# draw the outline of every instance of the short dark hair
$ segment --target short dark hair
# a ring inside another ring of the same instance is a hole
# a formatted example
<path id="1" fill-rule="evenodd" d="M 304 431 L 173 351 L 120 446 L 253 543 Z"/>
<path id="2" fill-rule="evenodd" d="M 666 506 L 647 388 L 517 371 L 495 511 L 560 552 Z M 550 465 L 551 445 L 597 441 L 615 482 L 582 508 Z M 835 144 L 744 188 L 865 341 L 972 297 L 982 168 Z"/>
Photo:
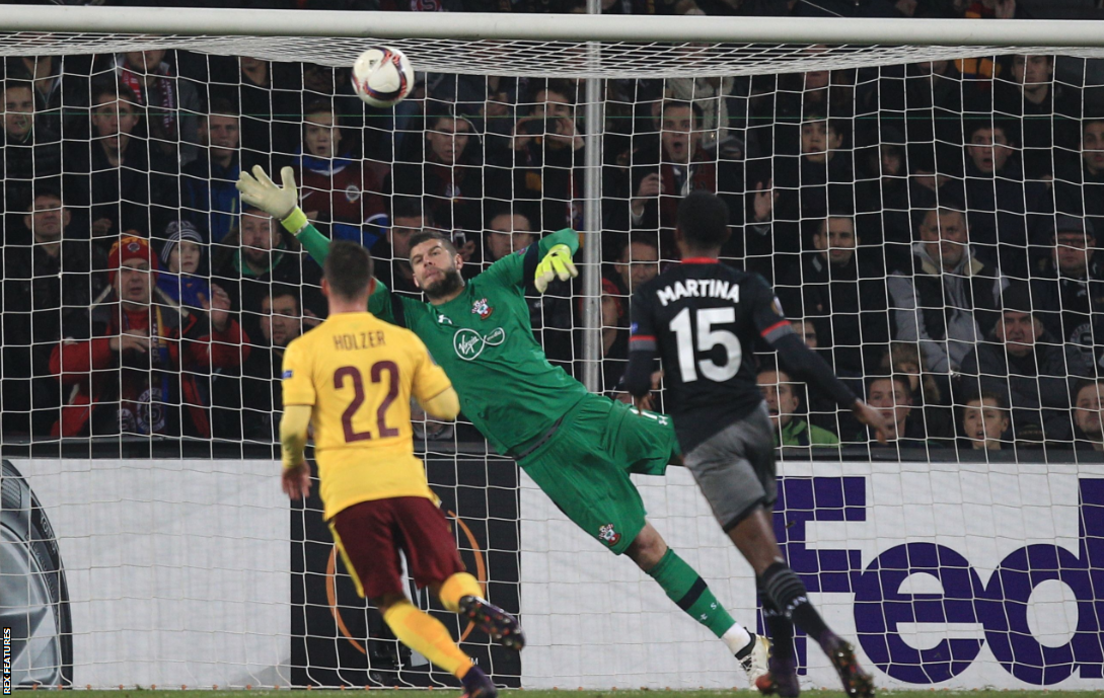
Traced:
<path id="1" fill-rule="evenodd" d="M 621 257 L 627 253 L 631 254 L 630 250 L 633 243 L 641 244 L 652 248 L 658 252 L 660 248 L 658 236 L 648 231 L 633 232 L 631 236 L 626 238 L 621 249 Z"/>
<path id="2" fill-rule="evenodd" d="M 905 374 L 895 372 L 889 375 L 877 375 L 868 377 L 866 381 L 866 392 L 868 397 L 873 384 L 878 381 L 887 380 L 894 384 L 901 387 L 907 397 L 911 397 L 912 394 L 910 382 Z"/>
<path id="3" fill-rule="evenodd" d="M 419 217 L 423 219 L 424 225 L 433 225 L 433 220 L 429 209 L 423 206 L 422 199 L 416 197 L 402 196 L 395 196 L 391 203 L 391 209 L 390 220 L 392 225 L 397 218 L 412 218 Z"/>
<path id="4" fill-rule="evenodd" d="M 827 231 L 828 223 L 831 219 L 841 219 L 850 221 L 852 225 L 853 231 L 857 237 L 857 231 L 854 229 L 857 227 L 856 216 L 848 210 L 844 209 L 831 209 L 820 222 L 816 229 L 816 234 L 823 234 Z"/>
<path id="5" fill-rule="evenodd" d="M 1087 387 L 1097 385 L 1104 385 L 1104 379 L 1090 379 L 1084 378 L 1079 380 L 1075 383 L 1071 394 L 1074 402 L 1081 391 L 1082 390 Z M 1074 403 L 1073 407 L 1077 407 Z M 1005 407 L 1008 405 L 1001 405 Z"/>
<path id="6" fill-rule="evenodd" d="M 5 92 L 16 89 L 28 89 L 34 96 L 34 89 L 32 81 L 16 79 L 14 80 L 10 80 L 4 81 L 2 91 Z"/>
<path id="7" fill-rule="evenodd" d="M 417 246 L 425 242 L 432 240 L 440 241 L 447 250 L 453 255 L 457 254 L 457 250 L 451 239 L 446 235 L 440 232 L 431 230 L 423 230 L 412 235 L 408 242 L 411 251 Z"/>
<path id="8" fill-rule="evenodd" d="M 966 134 L 967 146 L 976 133 L 981 130 L 989 130 L 994 132 L 999 129 L 1003 134 L 1008 144 L 1019 144 L 1019 132 L 1014 121 L 1008 120 L 995 119 L 991 120 L 984 118 L 975 122 L 968 127 Z"/>
<path id="9" fill-rule="evenodd" d="M 99 79 L 93 81 L 90 93 L 90 107 L 93 111 L 102 104 L 119 99 L 138 108 L 139 102 L 133 90 L 128 86 L 114 79 Z M 103 100 L 99 98 L 107 95 L 110 99 Z"/>
<path id="10" fill-rule="evenodd" d="M 704 113 L 700 105 L 695 102 L 669 99 L 664 101 L 661 108 L 661 117 L 668 109 L 675 108 L 689 108 L 696 123 L 700 123 L 704 117 Z"/>
<path id="11" fill-rule="evenodd" d="M 1082 124 L 1081 132 L 1082 138 L 1086 129 L 1093 124 L 1104 124 L 1104 116 L 1092 116 L 1094 117 L 1085 118 Z"/>
<path id="12" fill-rule="evenodd" d="M 227 117 L 240 118 L 239 111 L 229 99 L 223 98 L 216 98 L 211 101 L 210 107 L 206 116 L 223 116 Z"/>
<path id="13" fill-rule="evenodd" d="M 536 103 L 536 96 L 541 92 L 552 92 L 563 96 L 573 106 L 576 102 L 576 89 L 574 85 L 571 81 L 560 78 L 552 78 L 554 79 L 536 81 L 532 86 L 532 101 Z"/>
<path id="14" fill-rule="evenodd" d="M 720 249 L 729 238 L 729 209 L 725 202 L 717 195 L 703 190 L 696 190 L 691 192 L 680 202 L 677 213 L 677 225 L 689 247 L 701 251 Z"/>
<path id="15" fill-rule="evenodd" d="M 300 306 L 299 288 L 285 284 L 273 284 L 266 296 L 272 301 L 278 298 L 288 296 L 292 297 L 295 301 L 297 312 L 299 312 Z"/>
<path id="16" fill-rule="evenodd" d="M 1004 395 L 999 392 L 986 390 L 974 395 L 969 396 L 966 400 L 965 408 L 969 402 L 974 401 L 984 404 L 984 400 L 991 400 L 995 402 L 997 408 L 1005 410 L 1009 408 L 1008 400 Z M 1078 383 L 1073 394 L 1075 398 L 1080 389 L 1087 385 L 1095 384 L 1095 381 L 1083 380 Z"/>
<path id="17" fill-rule="evenodd" d="M 371 254 L 368 249 L 357 243 L 345 239 L 332 242 L 324 264 L 324 277 L 335 294 L 345 299 L 353 299 L 365 293 L 370 285 L 373 272 L 373 262 Z"/>
<path id="18" fill-rule="evenodd" d="M 334 117 L 334 125 L 338 126 L 338 114 L 333 105 L 329 100 L 319 99 L 315 99 L 304 106 L 303 113 L 303 118 L 311 114 L 326 113 L 331 113 Z"/>
<path id="19" fill-rule="evenodd" d="M 44 197 L 55 198 L 60 201 L 64 202 L 61 191 L 61 187 L 55 181 L 48 180 L 38 184 L 34 188 L 30 203 L 32 206 L 29 210 L 33 210 L 33 205 L 38 198 Z"/>

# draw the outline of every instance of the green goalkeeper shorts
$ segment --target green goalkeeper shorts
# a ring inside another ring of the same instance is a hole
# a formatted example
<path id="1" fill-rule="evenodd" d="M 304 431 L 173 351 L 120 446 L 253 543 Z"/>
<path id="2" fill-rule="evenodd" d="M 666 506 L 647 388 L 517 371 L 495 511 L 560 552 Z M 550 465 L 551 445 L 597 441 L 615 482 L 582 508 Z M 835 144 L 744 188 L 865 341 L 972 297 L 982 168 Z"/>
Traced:
<path id="1" fill-rule="evenodd" d="M 626 404 L 592 394 L 579 402 L 565 415 L 558 430 L 542 446 L 518 461 L 519 465 L 573 522 L 616 554 L 622 554 L 645 525 L 645 509 L 639 493 L 629 477 L 630 472 L 662 476 L 673 455 L 678 453 L 677 439 L 670 416 L 647 412 L 637 413 Z"/>

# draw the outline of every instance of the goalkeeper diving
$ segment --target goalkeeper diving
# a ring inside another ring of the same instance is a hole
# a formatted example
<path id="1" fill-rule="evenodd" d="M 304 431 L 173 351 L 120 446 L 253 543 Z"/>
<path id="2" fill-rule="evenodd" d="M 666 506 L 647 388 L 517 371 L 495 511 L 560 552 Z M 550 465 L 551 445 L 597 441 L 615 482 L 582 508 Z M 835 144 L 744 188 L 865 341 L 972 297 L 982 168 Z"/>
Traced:
<path id="1" fill-rule="evenodd" d="M 564 229 L 496 262 L 467 283 L 459 273 L 464 262 L 448 237 L 425 230 L 410 237 L 410 261 L 416 285 L 424 291 L 429 303 L 392 293 L 377 281 L 367 307 L 374 316 L 414 331 L 449 377 L 459 397 L 461 410 L 497 451 L 513 458 L 568 518 L 614 554 L 625 554 L 658 583 L 673 602 L 722 640 L 739 661 L 751 685 L 767 671 L 769 642 L 735 622 L 698 573 L 677 554 L 646 519 L 644 505 L 629 473 L 663 475 L 669 462 L 678 455 L 678 444 L 671 419 L 593 394 L 559 367 L 552 367 L 532 332 L 526 290 L 543 292 L 554 278 L 565 280 L 578 275 L 571 258 L 580 245 L 575 231 Z M 237 186 L 244 201 L 273 215 L 294 235 L 314 259 L 324 265 L 332 243 L 311 225 L 298 205 L 293 169 L 284 167 L 278 187 L 259 166 L 241 173 Z"/>
<path id="2" fill-rule="evenodd" d="M 309 424 L 313 424 L 323 509 L 336 545 L 360 595 L 369 598 L 398 639 L 462 681 L 465 698 L 494 698 L 498 692 L 488 676 L 457 646 L 443 623 L 414 606 L 406 597 L 401 550 L 412 578 L 419 587 L 429 587 L 448 611 L 461 613 L 506 647 L 520 651 L 525 642 L 516 618 L 485 600 L 479 583 L 463 566 L 449 525 L 427 481 L 423 463 L 414 456 L 410 404 L 412 394 L 429 414 L 451 420 L 459 413 L 459 400 L 443 370 L 434 364 L 424 345 L 412 332 L 381 321 L 364 310 L 373 284 L 371 254 L 359 244 L 339 240 L 325 264 L 321 290 L 328 300 L 329 316 L 322 324 L 290 343 L 283 361 L 284 414 L 280 425 L 283 459 L 282 489 L 294 500 L 309 495 L 311 474 L 303 455 Z"/>

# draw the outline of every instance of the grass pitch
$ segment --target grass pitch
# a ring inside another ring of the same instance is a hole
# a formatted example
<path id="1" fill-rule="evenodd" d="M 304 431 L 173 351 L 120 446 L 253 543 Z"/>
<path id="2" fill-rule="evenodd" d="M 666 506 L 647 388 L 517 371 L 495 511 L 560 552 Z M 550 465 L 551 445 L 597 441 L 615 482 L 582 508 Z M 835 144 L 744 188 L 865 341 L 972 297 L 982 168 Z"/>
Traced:
<path id="1" fill-rule="evenodd" d="M 605 691 L 572 689 L 540 690 L 500 689 L 500 698 L 743 698 L 751 698 L 760 694 L 746 689 L 721 691 L 627 690 L 611 690 Z M 81 698 L 267 698 L 288 697 L 289 689 L 277 690 L 152 690 L 136 688 L 125 688 L 121 690 L 81 690 Z M 985 690 L 955 691 L 934 689 L 893 691 L 886 689 L 878 693 L 889 698 L 1032 698 L 1086 698 L 1093 693 L 1084 691 L 1022 690 Z M 367 692 L 374 698 L 410 698 L 415 693 L 433 694 L 442 698 L 454 698 L 460 694 L 459 689 L 438 688 L 394 690 L 374 689 Z M 366 693 L 362 690 L 298 690 L 301 695 L 307 694 L 321 698 L 337 698 Z M 801 693 L 810 698 L 845 698 L 842 691 L 808 690 Z"/>

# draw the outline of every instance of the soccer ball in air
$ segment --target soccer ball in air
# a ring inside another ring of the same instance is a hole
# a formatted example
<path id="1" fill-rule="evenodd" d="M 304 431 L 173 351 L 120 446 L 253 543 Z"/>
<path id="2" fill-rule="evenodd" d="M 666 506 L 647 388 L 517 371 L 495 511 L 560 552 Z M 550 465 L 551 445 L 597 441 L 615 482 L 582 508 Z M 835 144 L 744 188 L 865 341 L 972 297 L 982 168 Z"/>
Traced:
<path id="1" fill-rule="evenodd" d="M 385 47 L 374 47 L 363 52 L 354 63 L 352 73 L 352 84 L 357 95 L 366 103 L 375 107 L 391 107 L 407 97 L 414 87 L 414 71 L 409 61 L 403 52 L 395 48 Z"/>

